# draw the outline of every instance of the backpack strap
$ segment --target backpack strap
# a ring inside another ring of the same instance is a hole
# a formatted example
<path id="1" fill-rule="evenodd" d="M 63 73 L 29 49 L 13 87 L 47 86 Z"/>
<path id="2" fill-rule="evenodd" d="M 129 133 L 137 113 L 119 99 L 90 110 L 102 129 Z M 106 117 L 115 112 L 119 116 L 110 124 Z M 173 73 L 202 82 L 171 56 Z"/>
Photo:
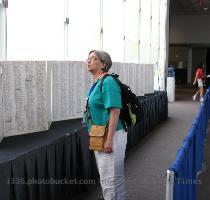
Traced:
<path id="1" fill-rule="evenodd" d="M 117 74 L 111 73 L 113 74 L 107 74 L 103 76 L 99 87 L 100 87 L 100 91 L 102 94 L 102 89 L 103 83 L 106 77 L 110 76 L 114 77 L 113 78 L 119 85 L 120 87 L 120 83 L 121 83 L 119 79 L 118 80 L 119 75 Z M 126 124 L 124 120 L 122 120 L 121 112 L 120 111 L 120 116 L 119 117 L 122 123 L 124 129 L 127 133 L 127 128 Z"/>
<path id="2" fill-rule="evenodd" d="M 111 76 L 113 77 L 115 81 L 119 84 L 119 80 L 118 79 L 119 75 L 117 74 L 111 73 L 113 74 L 106 74 L 103 76 L 99 87 L 100 87 L 100 91 L 102 94 L 102 89 L 103 83 L 106 77 Z"/>

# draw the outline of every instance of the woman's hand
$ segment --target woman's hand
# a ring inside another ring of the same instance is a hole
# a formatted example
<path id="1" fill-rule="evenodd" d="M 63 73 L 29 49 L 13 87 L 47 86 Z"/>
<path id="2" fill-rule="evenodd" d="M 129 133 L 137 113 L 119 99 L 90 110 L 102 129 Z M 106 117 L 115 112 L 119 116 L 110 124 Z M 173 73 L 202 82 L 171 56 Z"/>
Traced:
<path id="1" fill-rule="evenodd" d="M 112 139 L 107 139 L 104 145 L 104 152 L 107 153 L 111 153 L 113 150 L 113 139 L 111 138 Z"/>

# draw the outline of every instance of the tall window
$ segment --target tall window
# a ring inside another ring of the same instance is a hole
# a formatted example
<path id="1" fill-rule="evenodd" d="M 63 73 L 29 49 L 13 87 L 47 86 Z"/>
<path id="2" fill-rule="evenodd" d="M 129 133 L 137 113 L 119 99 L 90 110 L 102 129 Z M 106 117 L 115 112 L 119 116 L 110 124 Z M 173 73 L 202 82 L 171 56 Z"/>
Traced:
<path id="1" fill-rule="evenodd" d="M 140 23 L 140 59 L 140 63 L 144 63 L 148 64 L 150 63 L 151 43 L 151 5 L 152 1 L 150 0 L 142 0 L 141 2 L 141 6 Z"/>
<path id="2" fill-rule="evenodd" d="M 103 20 L 103 38 L 104 40 L 103 45 L 103 49 L 107 51 L 111 54 L 113 61 L 122 62 L 123 62 L 124 58 L 123 57 L 123 0 L 104 0 L 103 3 L 103 13 L 104 11 Z"/>
<path id="3" fill-rule="evenodd" d="M 59 59 L 63 59 L 63 31 L 64 15 L 63 17 L 64 6 L 63 1 L 51 0 L 11 0 L 9 2 L 9 6 L 7 10 L 7 18 L 8 34 L 7 38 L 8 44 L 8 52 L 7 56 L 8 60 L 28 60 Z"/>
<path id="4" fill-rule="evenodd" d="M 168 27 L 167 22 L 168 0 L 90 0 L 86 1 L 82 0 L 17 0 L 10 0 L 7 11 L 8 21 L 8 35 L 7 39 L 8 43 L 8 60 L 63 60 L 64 58 L 70 60 L 84 60 L 91 49 L 102 49 L 110 53 L 114 62 L 142 63 L 149 64 L 155 64 L 156 70 L 162 71 L 161 76 L 164 76 L 164 70 L 167 60 L 167 35 Z"/>
<path id="5" fill-rule="evenodd" d="M 139 21 L 139 0 L 135 0 L 129 1 L 129 0 L 125 2 L 125 44 L 125 62 L 130 63 L 138 63 L 138 47 Z"/>
<path id="6" fill-rule="evenodd" d="M 69 59 L 72 60 L 84 60 L 87 56 L 88 52 L 93 49 L 99 49 L 100 47 L 100 1 L 98 0 L 86 0 L 88 1 L 80 0 L 69 0 L 69 40 L 68 38 L 69 44 Z"/>
<path id="7" fill-rule="evenodd" d="M 150 62 L 153 63 L 159 62 L 158 61 L 158 56 L 160 41 L 159 36 L 160 38 L 160 28 L 159 24 L 160 20 L 160 10 L 158 9 L 160 6 L 160 1 L 153 1 L 152 4 L 152 18 L 151 35 L 151 58 Z"/>

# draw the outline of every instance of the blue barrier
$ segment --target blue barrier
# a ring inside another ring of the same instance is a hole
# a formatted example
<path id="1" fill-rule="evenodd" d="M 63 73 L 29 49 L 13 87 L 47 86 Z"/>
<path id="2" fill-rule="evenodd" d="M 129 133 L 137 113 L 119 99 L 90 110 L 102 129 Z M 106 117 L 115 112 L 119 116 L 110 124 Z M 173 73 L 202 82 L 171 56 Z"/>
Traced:
<path id="1" fill-rule="evenodd" d="M 210 89 L 208 89 L 204 98 L 204 103 L 200 107 L 199 111 L 187 135 L 184 139 L 181 147 L 177 153 L 176 159 L 170 167 L 169 170 L 173 172 L 174 176 L 173 185 L 172 184 L 173 190 L 173 200 L 196 200 L 196 184 L 200 184 L 197 178 L 197 172 L 201 170 L 204 157 L 204 142 L 206 135 L 206 131 L 208 123 L 208 119 L 210 118 Z"/>

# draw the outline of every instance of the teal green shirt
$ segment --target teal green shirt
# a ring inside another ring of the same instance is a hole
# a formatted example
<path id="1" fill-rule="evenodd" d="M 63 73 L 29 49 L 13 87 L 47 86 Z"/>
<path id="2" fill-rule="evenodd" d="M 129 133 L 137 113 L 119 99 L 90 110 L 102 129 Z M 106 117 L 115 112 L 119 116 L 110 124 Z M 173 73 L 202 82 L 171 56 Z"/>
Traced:
<path id="1" fill-rule="evenodd" d="M 121 91 L 120 87 L 113 78 L 114 77 L 109 76 L 104 79 L 104 81 L 102 87 L 102 93 L 100 90 L 100 84 L 102 79 L 99 79 L 91 93 L 89 99 L 89 105 L 90 113 L 91 115 L 93 124 L 98 125 L 106 125 L 110 117 L 109 108 L 122 108 L 121 95 Z M 121 121 L 119 118 L 116 130 L 124 129 Z M 88 123 L 88 129 L 89 131 L 92 124 L 92 123 L 90 123 L 92 122 Z"/>

